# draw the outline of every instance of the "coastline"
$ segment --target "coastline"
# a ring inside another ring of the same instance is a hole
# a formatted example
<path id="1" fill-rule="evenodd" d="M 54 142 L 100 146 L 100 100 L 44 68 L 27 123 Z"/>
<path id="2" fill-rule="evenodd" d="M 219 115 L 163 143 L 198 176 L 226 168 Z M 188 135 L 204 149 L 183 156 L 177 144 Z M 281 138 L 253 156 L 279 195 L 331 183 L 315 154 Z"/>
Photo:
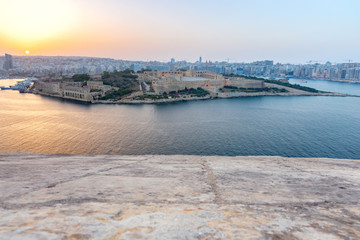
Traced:
<path id="1" fill-rule="evenodd" d="M 345 97 L 359 97 L 359 96 L 347 94 L 327 92 L 322 92 L 314 93 L 302 91 L 297 90 L 299 91 L 295 92 L 277 93 L 261 92 L 249 93 L 241 92 L 237 92 L 221 93 L 217 96 L 213 96 L 209 95 L 204 97 L 197 97 L 175 98 L 170 99 L 150 100 L 140 100 L 124 99 L 116 101 L 106 100 L 93 100 L 90 102 L 86 101 L 88 103 L 95 104 L 159 104 L 180 102 L 193 101 L 205 100 L 216 99 L 237 98 L 250 97 L 275 96 L 285 96 L 283 97 L 292 96 L 322 96 Z M 84 101 L 80 101 L 77 99 L 69 98 L 65 98 L 61 96 L 47 93 L 36 92 L 35 94 L 52 97 L 82 102 L 86 102 Z"/>
<path id="2" fill-rule="evenodd" d="M 262 156 L 230 157 L 217 156 L 151 155 L 136 156 L 106 155 L 91 156 L 77 155 L 59 155 L 12 153 L 0 153 L 0 209 L 0 239 L 24 238 L 29 239 L 214 239 L 345 239 L 360 239 L 360 229 L 359 218 L 360 180 L 358 172 L 360 168 L 360 160 L 316 158 L 293 158 Z"/>
<path id="3" fill-rule="evenodd" d="M 325 81 L 337 82 L 346 83 L 353 83 L 360 84 L 360 81 L 352 80 L 345 80 L 335 79 L 331 79 L 315 78 L 309 78 L 301 77 L 303 78 L 290 77 L 290 79 L 303 80 L 308 80 Z"/>
<path id="4" fill-rule="evenodd" d="M 193 97 L 189 95 L 182 95 L 169 97 L 160 95 L 157 99 L 146 98 L 141 100 L 137 100 L 133 99 L 135 95 L 131 94 L 126 95 L 120 100 L 95 100 L 91 98 L 82 99 L 68 96 L 61 96 L 64 94 L 53 92 L 46 92 L 35 89 L 30 90 L 30 93 L 37 94 L 45 96 L 71 100 L 75 101 L 88 103 L 95 104 L 160 104 L 180 102 L 193 101 L 215 99 L 233 98 L 252 97 L 277 96 L 325 96 L 348 97 L 360 97 L 360 96 L 356 95 L 346 94 L 341 93 L 320 91 L 316 92 L 296 88 L 288 87 L 290 86 L 279 85 L 275 83 L 265 82 L 264 84 L 264 88 L 271 89 L 279 89 L 287 91 L 276 91 L 250 92 L 243 91 L 231 90 L 224 91 L 220 89 L 216 89 L 212 87 L 205 87 L 204 89 L 208 91 L 210 94 L 202 97 Z M 140 96 L 143 94 L 147 94 L 147 92 L 137 91 L 136 96 Z"/>

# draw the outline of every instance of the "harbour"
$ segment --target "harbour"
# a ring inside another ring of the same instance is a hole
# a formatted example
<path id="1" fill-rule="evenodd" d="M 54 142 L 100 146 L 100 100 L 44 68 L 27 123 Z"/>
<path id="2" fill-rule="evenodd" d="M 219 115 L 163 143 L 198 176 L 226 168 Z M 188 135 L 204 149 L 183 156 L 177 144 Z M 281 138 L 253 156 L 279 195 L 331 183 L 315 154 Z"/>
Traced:
<path id="1" fill-rule="evenodd" d="M 359 159 L 360 112 L 356 111 L 360 103 L 360 99 L 352 97 L 302 96 L 270 96 L 223 99 L 189 102 L 166 103 L 158 105 L 117 105 L 91 104 L 31 94 L 20 94 L 16 91 L 5 90 L 0 92 L 1 117 L 0 121 L 0 152 L 27 152 L 50 153 L 83 154 L 166 154 L 243 156 L 252 155 L 264 155 L 294 157 L 321 157 Z M 329 90 L 347 93 L 348 83 L 325 82 L 333 88 L 320 90 Z M 351 86 L 352 94 L 358 94 L 359 89 Z M 309 85 L 313 81 L 307 80 Z"/>

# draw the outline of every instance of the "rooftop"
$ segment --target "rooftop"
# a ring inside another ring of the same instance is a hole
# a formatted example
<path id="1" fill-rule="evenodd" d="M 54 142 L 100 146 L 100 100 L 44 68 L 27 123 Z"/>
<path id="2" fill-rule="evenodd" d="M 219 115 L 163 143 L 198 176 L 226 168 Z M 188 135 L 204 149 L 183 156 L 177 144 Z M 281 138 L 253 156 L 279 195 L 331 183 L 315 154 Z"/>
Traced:
<path id="1" fill-rule="evenodd" d="M 0 239 L 192 239 L 196 238 L 209 239 L 360 239 L 360 160 L 323 159 L 304 159 L 262 156 L 255 157 L 189 156 L 97 156 L 22 154 L 0 154 Z"/>

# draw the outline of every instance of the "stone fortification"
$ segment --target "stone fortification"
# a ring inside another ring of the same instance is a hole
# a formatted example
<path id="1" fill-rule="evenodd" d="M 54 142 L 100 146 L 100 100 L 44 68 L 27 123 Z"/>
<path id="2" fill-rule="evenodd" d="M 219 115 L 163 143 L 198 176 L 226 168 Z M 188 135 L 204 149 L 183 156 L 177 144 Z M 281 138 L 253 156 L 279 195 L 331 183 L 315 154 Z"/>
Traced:
<path id="1" fill-rule="evenodd" d="M 33 91 L 35 93 L 70 99 L 87 102 L 91 102 L 95 96 L 103 96 L 106 92 L 113 88 L 112 86 L 104 85 L 102 81 L 88 81 L 85 87 L 82 82 L 74 82 L 52 81 L 36 81 Z"/>
<path id="2" fill-rule="evenodd" d="M 254 157 L 192 156 L 72 156 L 29 154 L 0 154 L 0 239 L 253 239 L 360 239 L 360 160 L 288 158 L 263 156 Z"/>
<path id="3" fill-rule="evenodd" d="M 235 86 L 239 88 L 264 88 L 264 82 L 262 81 L 242 79 L 236 80 L 215 80 L 183 81 L 172 80 L 168 78 L 166 79 L 153 82 L 152 86 L 155 92 L 161 94 L 159 93 L 168 92 L 182 90 L 186 88 L 190 89 L 191 88 L 217 88 L 215 89 L 221 88 L 225 86 Z"/>
<path id="4" fill-rule="evenodd" d="M 196 71 L 192 69 L 187 71 L 164 71 L 150 72 L 145 74 L 142 78 L 147 79 L 152 81 L 152 86 L 154 91 L 158 94 L 165 92 L 169 93 L 167 92 L 182 90 L 186 88 L 190 89 L 191 88 L 221 88 L 225 86 L 235 86 L 239 88 L 264 88 L 264 82 L 257 80 L 250 80 L 242 78 L 225 79 L 221 74 L 217 74 L 206 71 Z"/>
<path id="5" fill-rule="evenodd" d="M 220 74 L 212 73 L 208 71 L 196 71 L 192 69 L 191 69 L 187 71 L 161 71 L 149 72 L 145 73 L 146 75 L 151 76 L 158 78 L 173 76 L 184 77 L 203 77 L 209 79 L 224 79 L 222 75 Z"/>
<path id="6" fill-rule="evenodd" d="M 60 81 L 56 82 L 48 82 L 42 81 L 38 80 L 40 81 L 35 82 L 34 89 L 35 92 L 41 92 L 49 94 L 60 97 L 62 94 L 61 86 L 61 82 Z"/>

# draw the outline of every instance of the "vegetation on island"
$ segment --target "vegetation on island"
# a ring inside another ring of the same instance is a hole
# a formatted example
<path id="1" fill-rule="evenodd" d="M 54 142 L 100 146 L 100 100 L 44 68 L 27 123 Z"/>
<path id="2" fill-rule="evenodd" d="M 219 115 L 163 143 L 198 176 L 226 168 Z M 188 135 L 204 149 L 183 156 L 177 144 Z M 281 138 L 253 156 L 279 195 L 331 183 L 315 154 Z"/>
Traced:
<path id="1" fill-rule="evenodd" d="M 169 99 L 173 99 L 180 98 L 185 96 L 192 97 L 204 97 L 210 94 L 209 93 L 209 92 L 200 87 L 195 89 L 193 88 L 188 89 L 186 88 L 182 90 L 174 91 L 170 91 L 169 93 L 165 92 L 161 95 L 151 94 L 145 94 L 141 96 L 137 96 L 137 97 L 133 99 L 138 100 L 154 100 Z"/>
<path id="2" fill-rule="evenodd" d="M 265 82 L 270 83 L 271 83 L 284 86 L 287 87 L 294 88 L 300 90 L 309 92 L 318 93 L 319 91 L 319 90 L 312 88 L 304 86 L 303 86 L 296 84 L 292 84 L 284 82 L 283 82 L 276 80 L 265 80 Z"/>
<path id="3" fill-rule="evenodd" d="M 146 68 L 143 68 L 140 70 L 136 72 L 138 73 L 151 72 L 153 70 Z"/>
<path id="4" fill-rule="evenodd" d="M 104 96 L 98 99 L 101 100 L 119 100 L 124 96 L 129 94 L 135 91 L 139 90 L 138 76 L 132 70 L 128 69 L 127 69 L 123 71 L 118 71 L 116 70 L 112 72 L 109 72 L 105 71 L 102 75 L 102 80 L 104 85 L 109 85 L 116 88 L 106 92 L 105 96 Z"/>
<path id="5" fill-rule="evenodd" d="M 148 94 L 143 94 L 145 95 L 138 96 L 133 99 L 136 100 L 154 100 L 154 101 L 156 100 L 169 99 L 169 96 L 168 95 L 164 95 Z"/>
<path id="6" fill-rule="evenodd" d="M 118 71 L 116 70 L 112 72 L 104 72 L 101 77 L 105 85 L 110 85 L 110 86 L 122 88 L 127 89 L 134 88 L 139 86 L 138 81 L 137 82 L 138 77 L 132 70 L 128 69 L 123 71 Z"/>
<path id="7" fill-rule="evenodd" d="M 192 88 L 188 89 L 186 88 L 183 90 L 173 91 L 169 92 L 170 97 L 171 96 L 188 95 L 192 96 L 193 97 L 204 97 L 210 94 L 209 93 L 209 92 L 200 87 L 196 88 L 197 89 Z"/>
<path id="8" fill-rule="evenodd" d="M 272 88 L 267 87 L 263 88 L 239 88 L 235 86 L 224 86 L 224 87 L 219 89 L 220 92 L 242 92 L 249 93 L 264 92 L 279 93 L 283 93 L 288 92 L 286 89 Z"/>
<path id="9" fill-rule="evenodd" d="M 75 82 L 85 82 L 90 80 L 91 78 L 89 74 L 77 74 L 73 75 L 71 79 Z"/>
<path id="10" fill-rule="evenodd" d="M 116 90 L 114 89 L 107 91 L 105 96 L 98 98 L 98 100 L 121 100 L 122 97 L 133 92 L 134 91 L 127 89 L 121 88 Z"/>
<path id="11" fill-rule="evenodd" d="M 85 83 L 91 79 L 91 78 L 89 74 L 75 74 L 71 77 L 62 77 L 62 81 L 71 82 L 81 82 Z"/>
<path id="12" fill-rule="evenodd" d="M 256 80 L 260 80 L 265 82 L 279 85 L 283 86 L 300 90 L 309 92 L 318 93 L 319 91 L 319 90 L 312 88 L 304 86 L 299 85 L 297 84 L 293 84 L 286 82 L 278 81 L 280 80 L 267 79 L 251 76 L 242 75 L 234 74 L 224 74 L 224 76 L 229 77 L 239 77 L 247 79 Z"/>

